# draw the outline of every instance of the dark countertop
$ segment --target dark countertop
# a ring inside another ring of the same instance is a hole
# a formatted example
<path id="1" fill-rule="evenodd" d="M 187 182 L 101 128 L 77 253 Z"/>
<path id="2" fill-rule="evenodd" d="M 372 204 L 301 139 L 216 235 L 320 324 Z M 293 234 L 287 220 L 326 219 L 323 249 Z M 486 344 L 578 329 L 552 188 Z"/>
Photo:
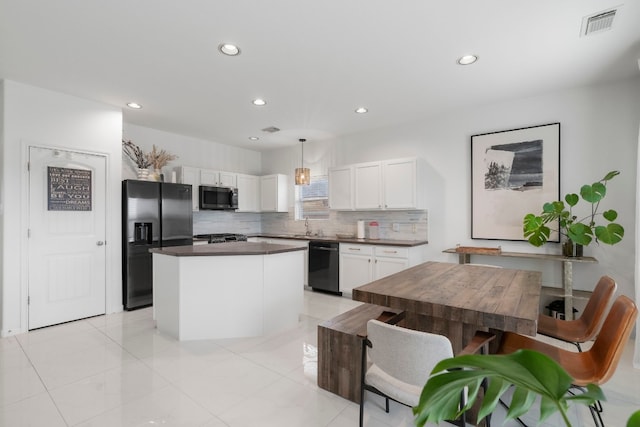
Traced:
<path id="1" fill-rule="evenodd" d="M 228 242 L 223 243 L 188 246 L 178 246 L 150 249 L 150 252 L 160 254 L 174 256 L 231 256 L 254 255 L 267 255 L 295 251 L 306 249 L 305 248 L 286 245 L 274 244 L 262 242 Z"/>
<path id="2" fill-rule="evenodd" d="M 316 241 L 322 241 L 344 243 L 350 243 L 374 245 L 403 246 L 410 247 L 428 244 L 428 240 L 402 240 L 380 239 L 358 239 L 354 237 L 348 238 L 333 236 L 334 237 L 324 236 L 323 237 L 317 236 L 293 235 L 261 233 L 262 234 L 249 235 L 249 237 L 277 238 L 297 240 Z"/>

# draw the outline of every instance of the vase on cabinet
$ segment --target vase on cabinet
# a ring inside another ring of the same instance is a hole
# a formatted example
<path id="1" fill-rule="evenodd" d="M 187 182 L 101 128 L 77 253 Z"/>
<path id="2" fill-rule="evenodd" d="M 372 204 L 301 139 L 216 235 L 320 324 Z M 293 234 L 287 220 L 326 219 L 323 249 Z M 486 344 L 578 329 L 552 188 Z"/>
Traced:
<path id="1" fill-rule="evenodd" d="M 148 168 L 137 168 L 137 179 L 140 180 L 147 180 L 151 179 L 149 177 L 150 173 Z"/>

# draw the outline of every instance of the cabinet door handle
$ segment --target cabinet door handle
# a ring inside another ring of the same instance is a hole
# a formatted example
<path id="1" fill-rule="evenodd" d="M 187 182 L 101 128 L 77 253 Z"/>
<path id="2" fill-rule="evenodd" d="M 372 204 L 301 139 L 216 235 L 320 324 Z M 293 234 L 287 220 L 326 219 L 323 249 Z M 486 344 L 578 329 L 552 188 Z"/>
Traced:
<path id="1" fill-rule="evenodd" d="M 362 249 L 358 248 L 353 248 L 351 247 L 347 249 L 349 249 L 350 250 L 359 251 Z"/>
<path id="2" fill-rule="evenodd" d="M 314 247 L 311 249 L 315 250 L 330 251 L 338 251 L 338 249 L 337 248 L 321 247 Z"/>

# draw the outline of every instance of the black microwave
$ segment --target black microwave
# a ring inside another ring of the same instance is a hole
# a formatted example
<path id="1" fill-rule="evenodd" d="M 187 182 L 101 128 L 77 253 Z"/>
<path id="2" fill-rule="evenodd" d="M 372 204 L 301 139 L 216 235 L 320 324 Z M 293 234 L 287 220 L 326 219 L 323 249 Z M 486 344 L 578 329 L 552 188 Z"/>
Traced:
<path id="1" fill-rule="evenodd" d="M 204 186 L 199 186 L 199 206 L 201 210 L 233 210 L 238 208 L 238 190 L 235 188 L 222 187 Z"/>

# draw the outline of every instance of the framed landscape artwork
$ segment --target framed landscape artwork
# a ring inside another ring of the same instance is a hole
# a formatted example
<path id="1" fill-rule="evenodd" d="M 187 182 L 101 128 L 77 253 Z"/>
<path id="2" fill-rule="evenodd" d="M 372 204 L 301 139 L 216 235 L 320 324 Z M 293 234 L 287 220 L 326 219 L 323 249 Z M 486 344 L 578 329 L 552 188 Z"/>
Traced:
<path id="1" fill-rule="evenodd" d="M 528 213 L 540 214 L 544 202 L 559 200 L 560 194 L 560 122 L 543 125 L 471 136 L 472 218 L 471 231 L 472 239 L 523 240 L 523 217 Z M 558 242 L 559 238 L 556 232 L 551 234 L 549 241 Z"/>

